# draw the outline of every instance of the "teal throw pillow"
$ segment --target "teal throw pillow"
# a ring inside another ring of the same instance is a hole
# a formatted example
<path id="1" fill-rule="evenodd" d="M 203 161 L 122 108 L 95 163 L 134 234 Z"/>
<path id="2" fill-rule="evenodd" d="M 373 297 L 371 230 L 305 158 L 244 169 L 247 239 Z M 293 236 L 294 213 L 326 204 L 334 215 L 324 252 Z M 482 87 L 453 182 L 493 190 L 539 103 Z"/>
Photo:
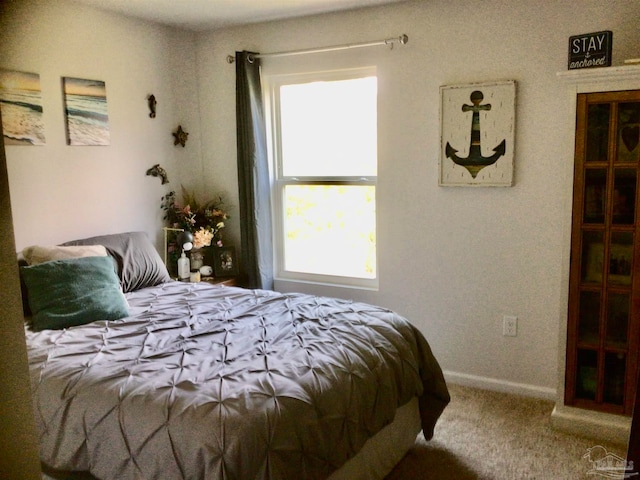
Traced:
<path id="1" fill-rule="evenodd" d="M 119 280 L 114 268 L 114 263 L 110 257 L 96 256 L 51 261 L 31 266 L 21 266 L 21 273 L 27 288 L 28 301 L 32 312 L 33 330 L 58 329 L 84 324 L 98 320 L 115 320 L 128 316 L 128 305 L 120 287 Z"/>

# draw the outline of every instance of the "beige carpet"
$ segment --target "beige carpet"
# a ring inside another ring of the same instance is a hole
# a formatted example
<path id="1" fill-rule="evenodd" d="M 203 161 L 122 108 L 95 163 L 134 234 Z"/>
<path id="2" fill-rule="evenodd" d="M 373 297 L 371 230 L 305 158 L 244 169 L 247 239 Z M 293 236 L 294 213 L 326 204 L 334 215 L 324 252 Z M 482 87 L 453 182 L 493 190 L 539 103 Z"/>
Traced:
<path id="1" fill-rule="evenodd" d="M 552 402 L 450 385 L 452 400 L 436 427 L 434 438 L 428 443 L 420 434 L 416 444 L 388 476 L 386 480 L 466 480 L 475 479 L 508 480 L 529 479 L 548 480 L 591 479 L 595 480 L 607 478 L 587 458 L 583 458 L 588 448 L 601 445 L 611 454 L 626 457 L 626 446 L 616 446 L 588 439 L 567 435 L 550 429 L 550 416 L 553 406 Z"/>

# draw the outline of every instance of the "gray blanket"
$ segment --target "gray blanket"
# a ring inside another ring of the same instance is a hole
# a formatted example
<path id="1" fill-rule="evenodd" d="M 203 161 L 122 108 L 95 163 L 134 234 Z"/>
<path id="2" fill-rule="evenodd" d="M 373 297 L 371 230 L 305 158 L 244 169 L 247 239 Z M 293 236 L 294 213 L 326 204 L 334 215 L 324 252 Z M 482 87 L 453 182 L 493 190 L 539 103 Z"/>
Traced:
<path id="1" fill-rule="evenodd" d="M 117 321 L 100 321 L 64 330 L 26 331 L 35 408 L 40 438 L 40 459 L 50 467 L 62 470 L 89 471 L 100 479 L 323 479 L 359 450 L 366 440 L 392 421 L 397 408 L 418 394 L 425 437 L 431 438 L 436 421 L 450 399 L 441 371 L 424 337 L 407 320 L 383 308 L 331 298 L 175 282 L 127 293 L 131 316 Z"/>

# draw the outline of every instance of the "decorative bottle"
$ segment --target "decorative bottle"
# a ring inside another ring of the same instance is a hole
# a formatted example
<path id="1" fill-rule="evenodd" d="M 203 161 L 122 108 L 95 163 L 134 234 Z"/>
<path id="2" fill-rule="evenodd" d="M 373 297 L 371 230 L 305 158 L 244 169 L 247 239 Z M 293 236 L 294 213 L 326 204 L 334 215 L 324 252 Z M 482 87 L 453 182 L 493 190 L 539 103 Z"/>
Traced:
<path id="1" fill-rule="evenodd" d="M 178 276 L 180 280 L 184 280 L 188 281 L 190 277 L 190 260 L 186 257 L 184 252 L 182 252 L 181 256 L 178 260 Z"/>

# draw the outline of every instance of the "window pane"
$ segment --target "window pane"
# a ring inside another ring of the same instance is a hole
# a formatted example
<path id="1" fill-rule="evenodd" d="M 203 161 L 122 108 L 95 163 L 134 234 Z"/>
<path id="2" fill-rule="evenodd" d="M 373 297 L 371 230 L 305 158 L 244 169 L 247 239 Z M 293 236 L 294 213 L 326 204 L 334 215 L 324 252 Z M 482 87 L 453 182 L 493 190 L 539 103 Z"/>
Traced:
<path id="1" fill-rule="evenodd" d="M 582 281 L 586 283 L 602 283 L 603 278 L 604 256 L 603 232 L 593 231 L 584 231 L 582 240 L 581 275 Z"/>
<path id="2" fill-rule="evenodd" d="M 579 332 L 578 337 L 580 343 L 590 343 L 597 346 L 599 337 L 600 317 L 600 296 L 599 292 L 582 291 L 580 294 L 579 324 L 578 328 Z"/>
<path id="3" fill-rule="evenodd" d="M 608 130 L 610 111 L 610 104 L 592 104 L 588 106 L 587 133 L 587 142 L 586 161 L 607 161 L 608 149 Z"/>
<path id="4" fill-rule="evenodd" d="M 607 334 L 606 336 L 607 346 L 623 349 L 626 348 L 628 333 L 630 296 L 627 294 L 619 294 L 611 293 L 608 298 L 607 321 Z"/>
<path id="5" fill-rule="evenodd" d="M 604 216 L 606 197 L 607 169 L 587 169 L 585 173 L 584 213 L 584 223 L 604 223 Z"/>
<path id="6" fill-rule="evenodd" d="M 282 165 L 283 176 L 375 176 L 377 172 L 377 77 L 366 77 L 348 80 L 315 82 L 281 86 L 280 91 L 280 106 Z"/>
<path id="7" fill-rule="evenodd" d="M 576 397 L 579 398 L 595 400 L 596 398 L 598 370 L 598 354 L 595 350 L 579 349 L 578 352 L 576 378 Z"/>
<path id="8" fill-rule="evenodd" d="M 635 219 L 636 190 L 637 176 L 636 169 L 618 168 L 614 170 L 614 185 L 613 208 L 613 224 L 633 224 Z"/>
<path id="9" fill-rule="evenodd" d="M 371 279 L 376 277 L 376 235 L 375 186 L 286 185 L 284 193 L 284 206 L 285 210 L 284 229 L 285 271 Z"/>
<path id="10" fill-rule="evenodd" d="M 622 405 L 624 400 L 624 390 L 626 367 L 626 357 L 624 353 L 607 352 L 605 358 L 605 372 L 604 377 L 605 381 L 604 390 L 604 396 L 603 400 L 608 403 Z"/>
<path id="11" fill-rule="evenodd" d="M 640 101 L 633 103 L 623 103 L 619 104 L 618 127 L 618 155 L 616 160 L 622 162 L 637 162 L 640 152 Z"/>
<path id="12" fill-rule="evenodd" d="M 609 279 L 610 283 L 620 285 L 631 285 L 633 272 L 633 232 L 612 232 L 611 237 L 611 241 L 609 255 Z"/>

